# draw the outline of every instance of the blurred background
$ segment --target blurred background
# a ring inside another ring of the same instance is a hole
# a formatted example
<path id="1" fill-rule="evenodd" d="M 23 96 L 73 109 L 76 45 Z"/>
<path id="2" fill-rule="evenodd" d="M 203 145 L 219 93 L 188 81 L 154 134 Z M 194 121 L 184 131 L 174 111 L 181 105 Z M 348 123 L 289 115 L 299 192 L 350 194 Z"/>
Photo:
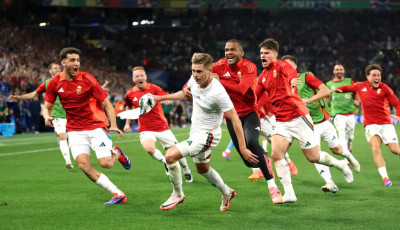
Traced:
<path id="1" fill-rule="evenodd" d="M 226 41 L 233 38 L 240 40 L 244 45 L 245 57 L 255 63 L 262 72 L 258 44 L 267 38 L 272 37 L 280 43 L 280 55 L 295 55 L 299 60 L 299 72 L 312 71 L 321 81 L 326 82 L 333 78 L 332 71 L 335 64 L 342 63 L 346 71 L 346 76 L 356 81 L 365 81 L 364 69 L 367 65 L 373 63 L 381 64 L 384 70 L 382 81 L 388 84 L 399 97 L 400 59 L 400 0 L 372 1 L 296 1 L 275 0 L 265 1 L 235 0 L 230 1 L 138 0 L 0 0 L 0 85 L 1 103 L 6 105 L 14 120 L 18 119 L 20 124 L 16 132 L 33 132 L 46 131 L 43 125 L 33 127 L 38 120 L 31 121 L 32 114 L 41 111 L 40 105 L 43 101 L 43 97 L 30 101 L 13 102 L 6 99 L 11 94 L 22 94 L 34 91 L 44 80 L 49 79 L 48 66 L 51 62 L 60 63 L 58 55 L 63 47 L 72 46 L 82 49 L 81 60 L 81 70 L 92 73 L 102 85 L 106 80 L 110 82 L 110 99 L 116 104 L 132 86 L 131 71 L 134 66 L 144 66 L 148 75 L 148 81 L 162 87 L 165 91 L 172 92 L 178 91 L 191 75 L 191 66 L 190 59 L 193 53 L 200 51 L 210 53 L 216 61 L 224 56 L 224 46 Z M 172 107 L 172 124 L 181 125 L 190 117 L 190 104 L 182 101 L 183 108 Z M 175 122 L 174 115 L 176 109 L 183 110 L 183 118 Z"/>

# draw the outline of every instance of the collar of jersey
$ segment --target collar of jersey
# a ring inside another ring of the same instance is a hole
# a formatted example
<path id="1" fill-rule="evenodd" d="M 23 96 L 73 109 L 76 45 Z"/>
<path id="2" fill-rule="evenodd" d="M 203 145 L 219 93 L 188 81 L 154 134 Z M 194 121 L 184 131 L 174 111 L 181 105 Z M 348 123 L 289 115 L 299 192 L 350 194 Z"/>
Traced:
<path id="1" fill-rule="evenodd" d="M 77 76 L 75 79 L 76 80 L 82 80 L 82 72 L 80 71 L 78 71 Z M 66 80 L 65 77 L 64 72 L 61 72 L 60 75 L 60 81 L 65 80 Z"/>

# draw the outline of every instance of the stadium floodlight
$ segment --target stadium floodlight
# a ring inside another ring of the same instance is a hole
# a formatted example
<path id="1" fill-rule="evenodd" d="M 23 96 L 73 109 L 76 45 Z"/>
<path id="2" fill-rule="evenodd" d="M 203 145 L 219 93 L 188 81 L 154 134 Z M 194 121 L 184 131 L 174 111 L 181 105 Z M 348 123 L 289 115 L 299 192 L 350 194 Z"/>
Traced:
<path id="1" fill-rule="evenodd" d="M 47 22 L 42 22 L 40 23 L 39 24 L 40 27 L 44 27 L 50 24 Z"/>
<path id="2" fill-rule="evenodd" d="M 132 25 L 135 26 L 139 25 L 139 22 L 135 21 L 134 22 L 133 20 Z"/>

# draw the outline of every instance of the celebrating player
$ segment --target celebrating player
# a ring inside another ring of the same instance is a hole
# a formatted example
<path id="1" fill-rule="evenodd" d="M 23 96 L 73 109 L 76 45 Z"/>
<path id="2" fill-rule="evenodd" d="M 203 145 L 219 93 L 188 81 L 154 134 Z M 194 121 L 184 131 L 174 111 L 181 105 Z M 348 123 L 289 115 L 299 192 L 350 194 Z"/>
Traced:
<path id="1" fill-rule="evenodd" d="M 90 156 L 92 148 L 95 152 L 100 166 L 104 168 L 112 168 L 118 159 L 125 169 L 130 169 L 130 161 L 128 157 L 124 155 L 118 146 L 112 147 L 112 143 L 109 131 L 117 131 L 122 139 L 123 132 L 117 128 L 114 109 L 108 98 L 107 94 L 92 75 L 86 72 L 79 71 L 80 63 L 80 50 L 72 47 L 62 49 L 60 55 L 61 62 L 64 70 L 49 81 L 47 87 L 43 114 L 46 126 L 51 126 L 54 119 L 51 115 L 53 107 L 57 97 L 59 98 L 62 105 L 66 112 L 67 122 L 66 127 L 71 153 L 80 168 L 88 178 L 100 186 L 114 195 L 112 199 L 104 204 L 109 205 L 121 203 L 125 203 L 127 199 L 126 195 L 109 180 L 107 176 L 97 170 L 92 166 Z M 110 125 L 104 112 L 103 106 L 107 112 L 111 125 L 107 131 L 106 127 Z"/>
<path id="2" fill-rule="evenodd" d="M 325 141 L 333 153 L 345 157 L 351 164 L 355 172 L 360 172 L 360 166 L 358 162 L 348 150 L 340 145 L 335 128 L 331 121 L 328 113 L 326 110 L 326 105 L 324 98 L 330 97 L 330 91 L 326 86 L 326 85 L 316 78 L 314 74 L 310 72 L 305 72 L 303 73 L 298 73 L 298 76 L 301 81 L 301 85 L 297 85 L 297 89 L 300 96 L 309 109 L 310 115 L 314 124 L 314 132 L 317 142 L 318 150 L 320 151 L 320 145 L 321 139 Z M 325 180 L 326 184 L 320 188 L 325 192 L 331 192 L 335 193 L 339 190 L 333 180 L 328 166 L 316 163 L 315 166 L 321 177 Z M 286 61 L 293 66 L 293 68 L 297 70 L 297 58 L 290 55 L 284 55 L 281 59 Z"/>
<path id="3" fill-rule="evenodd" d="M 296 71 L 287 61 L 277 60 L 279 50 L 279 46 L 278 42 L 271 38 L 265 40 L 259 45 L 260 49 L 260 56 L 264 70 L 259 77 L 256 92 L 257 96 L 261 96 L 265 91 L 270 98 L 275 116 L 277 121 L 271 141 L 272 157 L 274 160 L 278 176 L 284 188 L 285 193 L 282 199 L 282 203 L 295 202 L 297 199 L 291 181 L 290 173 L 284 156 L 291 144 L 294 138 L 298 139 L 304 154 L 310 162 L 323 164 L 329 166 L 333 166 L 341 170 L 345 177 L 346 181 L 353 182 L 353 176 L 351 171 L 345 161 L 339 161 L 325 152 L 319 150 L 314 136 L 313 125 L 308 109 L 296 91 L 291 88 L 301 83 Z"/>
<path id="4" fill-rule="evenodd" d="M 156 140 L 158 139 L 163 147 L 167 149 L 178 143 L 176 138 L 169 128 L 169 126 L 164 114 L 161 103 L 157 102 L 153 108 L 148 112 L 138 118 L 139 126 L 140 140 L 143 147 L 148 154 L 155 159 L 163 163 L 168 175 L 168 169 L 166 165 L 165 158 L 161 151 L 156 148 Z M 167 95 L 159 86 L 147 82 L 147 76 L 144 67 L 138 66 L 133 68 L 132 74 L 135 85 L 132 89 L 127 92 L 125 101 L 128 109 L 139 108 L 139 101 L 142 96 L 148 93 L 155 95 Z M 193 178 L 190 170 L 187 164 L 186 158 L 179 159 L 179 161 L 184 171 L 186 182 L 192 182 Z M 130 129 L 130 119 L 127 119 L 124 131 L 128 132 Z M 171 101 L 167 101 L 166 103 L 171 103 Z"/>
<path id="5" fill-rule="evenodd" d="M 260 121 L 257 112 L 257 98 L 255 94 L 255 88 L 257 80 L 257 69 L 255 64 L 248 60 L 243 58 L 244 52 L 242 45 L 238 40 L 232 39 L 225 43 L 225 57 L 221 59 L 213 64 L 212 72 L 215 73 L 215 77 L 219 78 L 222 85 L 223 85 L 234 105 L 242 124 L 247 148 L 252 152 L 258 156 L 258 164 L 253 164 L 245 160 L 239 148 L 238 141 L 231 121 L 227 119 L 227 127 L 233 142 L 245 165 L 251 168 L 260 168 L 268 184 L 270 196 L 274 204 L 281 203 L 282 197 L 273 177 L 272 164 L 271 160 L 267 158 L 263 149 L 259 144 L 260 126 Z"/>
<path id="6" fill-rule="evenodd" d="M 197 172 L 222 192 L 222 203 L 220 207 L 220 211 L 225 211 L 229 209 L 231 200 L 236 196 L 236 192 L 225 184 L 218 172 L 209 166 L 211 154 L 211 149 L 217 146 L 221 138 L 221 126 L 223 115 L 232 123 L 237 139 L 239 148 L 242 153 L 245 160 L 251 163 L 257 163 L 257 156 L 251 153 L 246 147 L 241 123 L 232 103 L 224 88 L 219 81 L 211 76 L 211 71 L 213 59 L 209 54 L 203 53 L 195 53 L 192 58 L 192 75 L 186 86 L 191 90 L 193 101 L 193 112 L 191 120 L 192 124 L 189 139 L 174 146 L 167 151 L 166 158 L 167 164 L 170 171 L 169 175 L 173 188 L 173 192 L 169 199 L 160 206 L 162 210 L 172 209 L 177 205 L 184 202 L 185 197 L 182 188 L 181 170 L 177 161 L 183 157 L 187 156 L 191 156 L 196 166 Z M 182 100 L 187 98 L 182 90 L 174 94 L 159 96 L 153 96 L 155 101 L 166 100 Z"/>
<path id="7" fill-rule="evenodd" d="M 346 148 L 351 152 L 352 150 L 352 142 L 354 138 L 355 121 L 354 112 L 359 104 L 358 96 L 350 92 L 343 94 L 338 94 L 333 92 L 330 100 L 331 110 L 332 116 L 334 116 L 334 123 L 338 131 L 340 145 L 344 148 Z M 347 78 L 344 76 L 345 70 L 342 64 L 336 64 L 333 70 L 334 78 L 326 84 L 329 89 L 332 90 L 341 86 L 350 85 L 354 83 L 351 78 Z"/>
<path id="8" fill-rule="evenodd" d="M 381 146 L 382 142 L 387 145 L 392 153 L 400 155 L 400 147 L 398 143 L 398 138 L 391 120 L 389 102 L 396 108 L 396 115 L 392 117 L 399 122 L 400 120 L 400 103 L 391 88 L 386 84 L 381 82 L 381 75 L 383 71 L 381 66 L 377 64 L 371 64 L 366 67 L 365 72 L 367 81 L 363 82 L 359 82 L 354 84 L 333 89 L 332 92 L 339 93 L 345 93 L 350 92 L 358 94 L 361 101 L 361 106 L 363 111 L 364 117 L 365 135 L 373 153 L 375 163 L 382 178 L 384 186 L 392 186 L 392 183 L 387 174 L 385 162 L 382 156 Z"/>

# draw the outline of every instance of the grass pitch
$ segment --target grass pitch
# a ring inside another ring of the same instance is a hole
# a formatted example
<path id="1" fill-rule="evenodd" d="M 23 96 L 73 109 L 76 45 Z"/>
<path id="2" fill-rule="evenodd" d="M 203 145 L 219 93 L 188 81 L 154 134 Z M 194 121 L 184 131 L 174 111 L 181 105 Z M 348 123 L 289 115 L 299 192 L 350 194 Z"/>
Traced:
<path id="1" fill-rule="evenodd" d="M 127 171 L 118 163 L 110 170 L 102 169 L 98 166 L 94 152 L 91 157 L 94 166 L 109 177 L 111 181 L 127 194 L 128 202 L 122 205 L 104 206 L 103 204 L 113 196 L 92 182 L 82 173 L 74 162 L 75 169 L 70 170 L 66 169 L 56 141 L 55 133 L 16 135 L 11 138 L 0 138 L 0 229 L 234 229 L 398 229 L 400 178 L 399 157 L 390 153 L 386 146 L 382 147 L 388 173 L 393 183 L 393 187 L 384 187 L 374 163 L 371 151 L 365 138 L 363 125 L 357 125 L 353 147 L 353 153 L 361 165 L 361 172 L 354 175 L 354 182 L 350 184 L 346 183 L 341 173 L 332 167 L 331 172 L 335 182 L 339 188 L 339 192 L 335 194 L 321 192 L 320 188 L 324 183 L 313 165 L 307 161 L 300 150 L 296 141 L 289 151 L 291 157 L 298 167 L 299 175 L 291 178 L 298 200 L 294 204 L 273 205 L 269 195 L 266 181 L 248 182 L 247 177 L 251 174 L 234 149 L 228 162 L 220 155 L 230 140 L 227 130 L 223 126 L 223 137 L 218 147 L 214 149 L 210 165 L 219 172 L 226 183 L 237 191 L 238 195 L 232 202 L 229 211 L 219 212 L 221 200 L 220 192 L 212 186 L 201 176 L 195 173 L 195 169 L 192 159 L 187 159 L 195 178 L 193 183 L 182 183 L 186 198 L 185 203 L 169 211 L 163 211 L 158 208 L 171 194 L 172 188 L 162 164 L 149 157 L 141 147 L 137 133 L 125 134 L 123 141 L 113 134 L 114 145 L 119 145 L 132 160 L 132 168 Z M 188 137 L 189 128 L 172 129 L 180 142 Z M 277 181 L 279 187 L 283 193 L 282 185 Z M 322 149 L 328 152 L 325 144 Z"/>

